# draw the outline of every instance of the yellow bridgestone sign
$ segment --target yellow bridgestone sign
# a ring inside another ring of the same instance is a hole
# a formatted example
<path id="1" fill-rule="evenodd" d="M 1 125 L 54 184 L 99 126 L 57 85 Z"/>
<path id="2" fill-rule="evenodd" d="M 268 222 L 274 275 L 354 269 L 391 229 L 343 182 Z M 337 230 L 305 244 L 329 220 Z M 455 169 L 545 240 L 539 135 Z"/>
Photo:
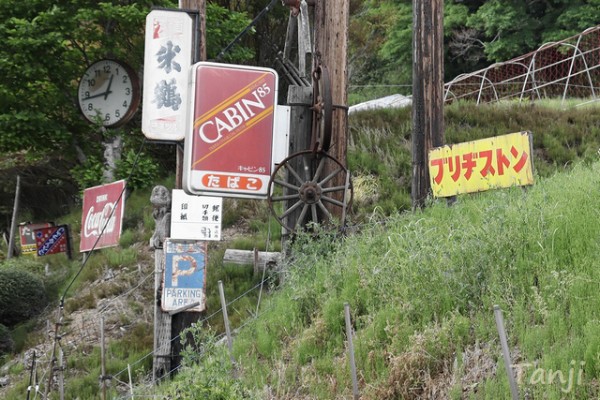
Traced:
<path id="1" fill-rule="evenodd" d="M 477 192 L 491 189 L 533 184 L 532 141 L 530 132 L 519 132 L 506 135 L 469 142 L 435 148 L 429 151 L 429 172 L 432 191 L 435 197 L 447 197 L 459 194 Z"/>

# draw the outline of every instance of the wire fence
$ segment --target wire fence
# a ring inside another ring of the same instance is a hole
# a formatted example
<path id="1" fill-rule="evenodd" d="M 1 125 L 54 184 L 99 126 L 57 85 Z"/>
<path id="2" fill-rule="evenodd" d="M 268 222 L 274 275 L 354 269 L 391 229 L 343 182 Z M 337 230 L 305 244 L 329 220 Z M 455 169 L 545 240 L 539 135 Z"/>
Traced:
<path id="1" fill-rule="evenodd" d="M 475 101 L 479 104 L 506 101 L 534 101 L 544 99 L 560 99 L 562 107 L 569 101 L 576 106 L 598 101 L 600 90 L 600 25 L 588 29 L 579 34 L 557 42 L 546 43 L 534 51 L 508 61 L 494 64 L 486 68 L 470 73 L 462 74 L 444 85 L 445 102 L 453 102 L 459 100 L 468 100 Z"/>

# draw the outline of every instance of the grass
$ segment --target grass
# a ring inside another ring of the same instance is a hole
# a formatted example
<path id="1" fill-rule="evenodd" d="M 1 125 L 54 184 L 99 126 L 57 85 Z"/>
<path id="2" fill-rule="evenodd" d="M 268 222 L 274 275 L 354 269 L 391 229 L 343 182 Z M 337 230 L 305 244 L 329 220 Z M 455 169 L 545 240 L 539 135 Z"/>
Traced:
<path id="1" fill-rule="evenodd" d="M 600 325 L 600 300 L 597 295 L 600 273 L 595 255 L 600 249 L 600 213 L 596 210 L 600 199 L 600 162 L 578 163 L 568 171 L 538 180 L 535 186 L 528 189 L 515 188 L 459 197 L 459 202 L 450 208 L 442 201 L 434 201 L 425 209 L 416 213 L 397 213 L 378 223 L 362 226 L 359 234 L 340 239 L 303 237 L 295 241 L 292 262 L 286 267 L 282 287 L 264 302 L 260 317 L 243 329 L 234 341 L 234 352 L 245 388 L 257 398 L 271 395 L 277 398 L 339 399 L 352 397 L 342 304 L 350 303 L 362 399 L 470 398 L 475 399 L 507 398 L 509 391 L 492 310 L 496 303 L 502 307 L 512 355 L 522 368 L 520 390 L 533 398 L 558 399 L 586 399 L 598 397 L 597 379 L 600 374 L 600 341 L 596 336 Z"/>
<path id="2" fill-rule="evenodd" d="M 563 108 L 558 101 L 548 101 L 540 103 L 503 103 L 481 106 L 471 103 L 457 102 L 445 107 L 445 143 L 454 144 L 527 130 L 533 132 L 534 156 L 534 167 L 539 176 L 548 177 L 558 169 L 569 168 L 576 160 L 594 161 L 597 157 L 597 153 L 600 148 L 600 125 L 595 117 L 598 103 L 582 107 Z M 354 222 L 363 223 L 376 209 L 385 215 L 411 208 L 411 137 L 412 127 L 410 107 L 398 109 L 374 110 L 352 114 L 349 119 L 348 165 L 354 180 L 370 179 L 378 191 L 378 201 L 373 203 L 359 202 L 354 209 Z"/>
<path id="3" fill-rule="evenodd" d="M 505 105 L 479 107 L 459 103 L 446 108 L 446 140 L 450 144 L 528 129 L 534 133 L 536 185 L 528 190 L 517 188 L 459 197 L 459 202 L 449 209 L 444 201 L 432 201 L 426 209 L 415 214 L 402 212 L 410 209 L 410 109 L 373 111 L 352 116 L 348 160 L 355 182 L 354 220 L 359 233 L 342 239 L 326 234 L 297 237 L 285 269 L 276 273 L 268 287 L 281 283 L 277 291 L 264 291 L 258 316 L 255 320 L 259 277 L 249 266 L 222 266 L 223 243 L 211 243 L 208 261 L 208 316 L 220 310 L 216 281 L 224 281 L 232 329 L 245 325 L 234 341 L 238 380 L 229 379 L 234 370 L 226 351 L 218 350 L 194 361 L 198 368 L 183 371 L 164 391 L 201 389 L 208 394 L 211 387 L 246 398 L 315 399 L 347 398 L 351 396 L 343 310 L 346 301 L 351 308 L 361 395 L 364 399 L 439 398 L 441 392 L 452 398 L 495 399 L 507 397 L 508 385 L 503 369 L 492 310 L 494 303 L 502 306 L 512 350 L 520 363 L 536 363 L 524 370 L 520 388 L 535 398 L 560 399 L 588 399 L 598 395 L 596 382 L 600 373 L 599 304 L 596 294 L 600 282 L 595 257 L 600 237 L 597 151 L 600 146 L 600 126 L 589 109 L 555 110 L 555 106 Z M 127 199 L 121 247 L 96 251 L 67 294 L 66 312 L 91 308 L 103 297 L 121 293 L 123 288 L 73 298 L 109 269 L 127 270 L 153 262 L 144 255 L 154 224 L 148 193 L 137 189 Z M 229 247 L 278 251 L 281 228 L 269 217 L 266 202 L 226 199 L 224 206 L 224 229 L 242 222 L 247 232 Z M 73 370 L 66 385 L 83 399 L 97 396 L 98 363 L 96 350 L 72 354 Z M 53 293 L 61 294 L 79 266 L 59 255 L 23 262 L 23 267 L 41 274 L 46 261 L 50 265 Z M 119 371 L 151 349 L 147 333 L 133 340 L 144 348 L 111 347 L 111 357 Z M 548 384 L 549 370 L 582 373 L 581 383 L 566 394 L 559 381 Z M 206 342 L 224 330 L 220 313 L 206 323 Z M 139 365 L 135 374 L 142 381 L 149 371 L 148 365 Z M 64 218 L 77 227 L 81 216 L 75 212 Z M 22 398 L 22 383 L 12 398 Z M 129 300 L 141 315 L 140 302 Z"/>

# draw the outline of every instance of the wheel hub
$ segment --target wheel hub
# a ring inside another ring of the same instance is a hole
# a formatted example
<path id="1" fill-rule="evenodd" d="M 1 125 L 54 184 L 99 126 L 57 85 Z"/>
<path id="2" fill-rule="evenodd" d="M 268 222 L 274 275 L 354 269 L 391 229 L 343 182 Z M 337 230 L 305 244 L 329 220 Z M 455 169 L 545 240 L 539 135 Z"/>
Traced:
<path id="1" fill-rule="evenodd" d="M 309 204 L 315 204 L 320 200 L 322 191 L 318 184 L 311 182 L 306 182 L 302 184 L 299 190 L 299 194 L 300 198 L 304 203 Z"/>

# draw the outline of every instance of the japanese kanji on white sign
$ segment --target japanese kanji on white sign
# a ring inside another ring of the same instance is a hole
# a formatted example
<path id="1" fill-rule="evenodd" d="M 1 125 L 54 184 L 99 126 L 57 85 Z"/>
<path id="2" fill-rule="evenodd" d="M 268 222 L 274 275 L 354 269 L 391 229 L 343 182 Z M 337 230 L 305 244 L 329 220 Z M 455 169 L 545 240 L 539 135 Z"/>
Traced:
<path id="1" fill-rule="evenodd" d="M 222 206 L 222 198 L 218 197 L 199 196 L 189 195 L 182 190 L 175 189 L 172 194 L 171 225 L 171 239 L 219 241 L 221 238 Z"/>
<path id="2" fill-rule="evenodd" d="M 146 22 L 144 71 L 144 88 L 142 118 L 142 131 L 148 139 L 172 141 L 178 141 L 184 139 L 187 116 L 188 82 L 188 75 L 189 69 L 192 64 L 193 20 L 187 12 L 174 10 L 153 10 L 147 15 Z"/>

